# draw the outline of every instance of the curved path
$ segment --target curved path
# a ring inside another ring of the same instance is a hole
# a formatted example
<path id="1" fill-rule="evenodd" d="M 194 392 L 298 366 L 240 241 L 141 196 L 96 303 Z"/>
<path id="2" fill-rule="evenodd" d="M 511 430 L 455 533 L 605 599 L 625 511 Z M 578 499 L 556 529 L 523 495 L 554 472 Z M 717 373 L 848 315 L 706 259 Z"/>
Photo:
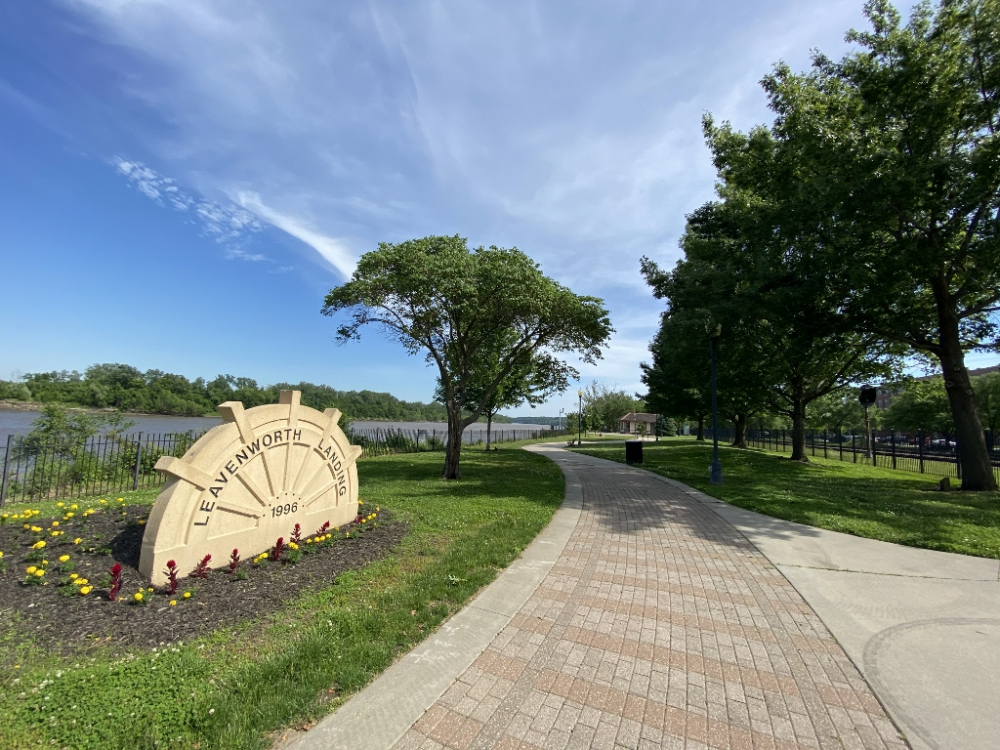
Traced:
<path id="1" fill-rule="evenodd" d="M 289 745 L 297 750 L 380 748 L 538 749 L 585 748 L 903 748 L 907 746 L 855 665 L 869 663 L 870 679 L 915 748 L 977 747 L 991 736 L 990 726 L 974 726 L 998 692 L 982 696 L 957 719 L 938 720 L 942 685 L 925 678 L 920 646 L 959 634 L 969 644 L 984 636 L 996 648 L 998 620 L 987 615 L 999 598 L 997 563 L 898 547 L 788 523 L 733 508 L 685 486 L 641 470 L 543 445 L 531 447 L 557 461 L 567 477 L 566 500 L 548 527 L 508 570 L 438 631 L 340 709 Z M 953 588 L 956 582 L 987 586 L 983 617 L 912 619 L 878 627 L 879 612 L 895 610 L 891 601 L 871 600 L 886 575 L 894 579 L 882 594 L 940 568 L 944 563 L 943 585 Z M 945 672 L 955 667 L 955 655 L 939 648 L 931 656 Z M 830 574 L 874 579 L 824 582 L 822 575 Z M 797 588 L 819 607 L 837 640 Z M 898 560 L 884 549 L 903 550 Z M 858 615 L 847 604 L 859 600 Z"/>

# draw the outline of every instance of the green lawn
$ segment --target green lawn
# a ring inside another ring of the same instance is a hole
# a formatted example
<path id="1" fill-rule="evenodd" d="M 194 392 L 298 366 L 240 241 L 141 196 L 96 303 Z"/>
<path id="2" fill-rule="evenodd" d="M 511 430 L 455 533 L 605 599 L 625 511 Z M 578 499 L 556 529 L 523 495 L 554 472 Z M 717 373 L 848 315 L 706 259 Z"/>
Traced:
<path id="1" fill-rule="evenodd" d="M 757 450 L 741 450 L 719 447 L 724 477 L 723 485 L 711 485 L 707 478 L 712 449 L 710 443 L 698 444 L 687 437 L 645 444 L 643 468 L 677 480 L 733 505 L 775 517 L 864 537 L 912 546 L 990 558 L 1000 558 L 1000 493 L 971 493 L 926 491 L 936 487 L 937 477 L 840 462 L 834 459 L 810 458 L 810 464 L 795 463 L 778 455 Z M 624 446 L 583 447 L 581 453 L 624 462 Z"/>
<path id="2" fill-rule="evenodd" d="M 106 648 L 61 658 L 32 643 L 5 614 L 0 622 L 0 746 L 6 750 L 43 746 L 101 750 L 144 748 L 261 748 L 269 745 L 268 733 L 309 722 L 327 713 L 410 649 L 507 566 L 547 523 L 563 498 L 562 472 L 546 458 L 504 444 L 497 452 L 463 451 L 463 481 L 446 483 L 439 479 L 443 453 L 405 454 L 358 461 L 362 499 L 408 523 L 410 529 L 399 550 L 386 559 L 338 578 L 336 584 L 290 603 L 280 614 L 261 621 L 239 623 L 198 641 L 154 652 Z M 129 502 L 152 502 L 155 492 L 122 494 Z M 42 519 L 57 512 L 53 502 L 30 506 L 42 510 Z M 76 501 L 82 510 L 97 501 Z"/>

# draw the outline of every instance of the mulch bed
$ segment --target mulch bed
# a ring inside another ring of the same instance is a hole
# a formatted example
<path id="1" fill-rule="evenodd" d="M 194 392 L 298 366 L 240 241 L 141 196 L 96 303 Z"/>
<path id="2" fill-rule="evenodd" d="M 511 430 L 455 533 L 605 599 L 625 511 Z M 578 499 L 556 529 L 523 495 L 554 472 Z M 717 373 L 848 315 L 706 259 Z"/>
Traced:
<path id="1" fill-rule="evenodd" d="M 145 521 L 151 506 L 110 507 L 85 519 L 61 520 L 58 528 L 66 533 L 54 539 L 46 536 L 47 585 L 24 585 L 26 567 L 39 564 L 26 559 L 39 534 L 24 530 L 22 520 L 0 526 L 0 547 L 7 570 L 0 574 L 0 617 L 8 621 L 17 612 L 16 630 L 31 634 L 33 642 L 66 654 L 100 642 L 151 648 L 189 639 L 277 611 L 301 593 L 330 585 L 338 575 L 381 558 L 401 541 L 407 529 L 403 523 L 386 520 L 384 510 L 375 526 L 359 535 L 352 525 L 350 539 L 335 533 L 336 543 L 305 555 L 297 563 L 269 562 L 261 567 L 252 567 L 247 559 L 241 566 L 248 576 L 242 580 L 227 573 L 225 568 L 215 569 L 204 579 L 189 577 L 180 579 L 177 593 L 171 598 L 162 587 L 151 595 L 145 590 L 149 582 L 137 572 Z M 66 575 L 58 572 L 60 555 L 69 554 L 79 576 L 87 578 L 94 589 L 89 595 L 63 596 L 60 591 Z M 123 566 L 120 600 L 108 601 L 107 575 L 115 560 Z M 142 589 L 148 604 L 135 605 L 132 595 Z M 29 523 L 48 529 L 51 522 L 37 517 Z M 184 590 L 193 592 L 189 599 L 182 599 Z M 74 537 L 83 540 L 74 546 Z"/>

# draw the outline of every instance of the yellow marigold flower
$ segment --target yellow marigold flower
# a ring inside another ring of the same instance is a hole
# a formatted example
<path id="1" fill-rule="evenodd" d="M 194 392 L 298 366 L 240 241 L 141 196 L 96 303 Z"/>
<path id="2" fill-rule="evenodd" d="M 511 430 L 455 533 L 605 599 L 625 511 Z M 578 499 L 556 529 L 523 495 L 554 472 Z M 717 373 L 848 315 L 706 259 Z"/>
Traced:
<path id="1" fill-rule="evenodd" d="M 43 569 L 37 569 L 34 573 L 35 576 L 40 578 L 41 577 L 45 575 L 45 570 Z"/>
<path id="2" fill-rule="evenodd" d="M 89 583 L 88 579 L 84 578 L 79 578 L 74 581 L 75 585 L 85 586 Z"/>
<path id="3" fill-rule="evenodd" d="M 70 512 L 65 515 L 65 519 L 67 520 L 73 517 L 74 517 L 75 514 L 71 512 Z"/>
<path id="4" fill-rule="evenodd" d="M 30 575 L 30 574 L 34 574 L 38 567 L 34 566 L 30 566 L 26 569 L 26 573 Z"/>
<path id="5" fill-rule="evenodd" d="M 30 530 L 30 525 L 28 524 L 24 524 L 23 527 L 26 530 Z"/>
<path id="6" fill-rule="evenodd" d="M 77 510 L 78 509 L 78 505 L 77 504 L 73 504 L 69 507 L 73 510 Z"/>
<path id="7" fill-rule="evenodd" d="M 77 579 L 79 576 L 78 574 L 74 572 L 75 573 L 70 573 L 69 576 L 70 579 L 73 580 Z"/>
<path id="8" fill-rule="evenodd" d="M 145 519 L 141 519 L 137 522 L 139 526 L 140 525 L 144 525 L 146 522 L 146 520 Z"/>
<path id="9" fill-rule="evenodd" d="M 306 544 L 312 544 L 313 541 L 312 538 L 307 538 L 305 541 Z M 0 553 L 0 556 L 2 556 L 2 553 Z"/>
<path id="10" fill-rule="evenodd" d="M 124 498 L 121 498 L 121 497 L 116 500 L 119 502 L 124 502 Z"/>
<path id="11" fill-rule="evenodd" d="M 293 542 L 289 542 L 289 547 L 294 550 L 297 550 L 299 547 L 298 543 Z"/>
<path id="12" fill-rule="evenodd" d="M 59 561 L 62 563 L 69 561 L 70 557 L 68 554 L 65 554 L 59 557 Z"/>
<path id="13" fill-rule="evenodd" d="M 152 587 L 148 587 L 147 590 L 149 593 L 153 593 L 154 592 L 154 588 Z"/>
<path id="14" fill-rule="evenodd" d="M 73 540 L 73 544 L 77 545 L 81 543 L 82 539 L 80 538 L 76 538 Z"/>
<path id="15" fill-rule="evenodd" d="M 106 504 L 106 500 L 102 499 L 98 502 L 100 502 L 100 504 Z"/>
<path id="16" fill-rule="evenodd" d="M 48 564 L 48 560 L 47 559 L 43 559 L 41 562 L 41 563 L 43 566 Z"/>
<path id="17" fill-rule="evenodd" d="M 79 589 L 80 594 L 83 595 L 87 595 L 91 592 L 93 587 L 89 586 L 84 586 Z"/>
<path id="18" fill-rule="evenodd" d="M 377 506 L 376 508 L 376 512 L 380 512 L 380 507 Z"/>
<path id="19" fill-rule="evenodd" d="M 143 599 L 143 595 L 141 592 L 137 592 L 134 596 L 134 600 L 137 602 L 141 602 Z"/>
<path id="20" fill-rule="evenodd" d="M 41 549 L 45 547 L 46 546 L 46 542 L 42 540 L 40 540 L 35 543 L 32 546 L 33 549 Z"/>
<path id="21" fill-rule="evenodd" d="M 31 526 L 30 529 L 33 532 L 37 533 L 42 531 L 41 527 L 35 526 Z"/>
<path id="22" fill-rule="evenodd" d="M 170 607 L 176 606 L 177 602 L 176 600 L 172 600 L 169 602 L 169 606 L 172 606 Z"/>
<path id="23" fill-rule="evenodd" d="M 186 599 L 187 599 L 191 597 L 191 593 L 186 591 L 185 593 L 184 591 L 183 598 Z"/>
<path id="24" fill-rule="evenodd" d="M 0 551 L 0 558 L 2 558 L 4 554 L 3 551 Z"/>
<path id="25" fill-rule="evenodd" d="M 63 507 L 64 505 L 64 503 L 62 502 L 57 502 L 57 507 Z"/>
<path id="26" fill-rule="evenodd" d="M 52 527 L 57 527 L 59 526 L 59 522 L 57 521 L 52 521 L 51 524 Z"/>

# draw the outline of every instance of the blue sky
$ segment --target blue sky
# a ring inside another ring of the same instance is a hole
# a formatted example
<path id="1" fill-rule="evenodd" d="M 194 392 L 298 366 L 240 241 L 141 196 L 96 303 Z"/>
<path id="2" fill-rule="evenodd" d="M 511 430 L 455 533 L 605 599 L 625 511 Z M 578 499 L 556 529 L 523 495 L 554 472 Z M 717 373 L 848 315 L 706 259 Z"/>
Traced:
<path id="1" fill-rule="evenodd" d="M 639 392 L 639 370 L 661 308 L 642 282 L 638 262 L 642 254 L 672 266 L 685 214 L 713 197 L 713 174 L 699 125 L 705 111 L 744 129 L 770 120 L 758 82 L 779 58 L 804 69 L 813 47 L 839 57 L 846 29 L 864 25 L 860 0 L 656 2 L 326 2 L 319 0 L 31 0 L 0 7 L 0 296 L 5 308 L 0 376 L 118 361 L 193 376 L 244 375 L 265 383 L 307 380 L 340 388 L 384 390 L 409 400 L 430 400 L 435 372 L 371 330 L 357 344 L 334 345 L 334 322 L 318 314 L 325 292 L 349 276 L 356 258 L 382 242 L 458 232 L 475 245 L 518 246 L 538 261 L 546 273 L 578 292 L 605 298 L 617 333 L 598 366 L 581 368 L 584 378 Z M 575 389 L 540 409 L 551 415 L 575 402 Z"/>

